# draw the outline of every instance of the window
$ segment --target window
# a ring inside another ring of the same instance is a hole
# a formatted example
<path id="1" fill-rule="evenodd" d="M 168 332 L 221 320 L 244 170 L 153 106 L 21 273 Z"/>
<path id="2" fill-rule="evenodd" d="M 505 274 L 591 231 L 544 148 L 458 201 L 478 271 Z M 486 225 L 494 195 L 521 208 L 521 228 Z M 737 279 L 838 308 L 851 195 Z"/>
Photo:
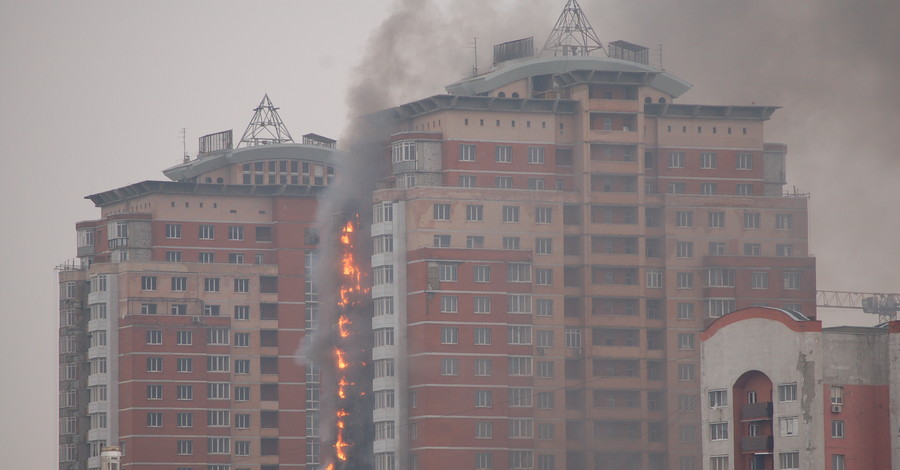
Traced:
<path id="1" fill-rule="evenodd" d="M 837 439 L 843 439 L 845 436 L 845 428 L 843 420 L 831 420 L 831 437 Z"/>
<path id="2" fill-rule="evenodd" d="M 735 309 L 735 299 L 708 299 L 706 303 L 705 302 L 706 317 L 711 318 L 717 318 L 734 311 Z"/>
<path id="3" fill-rule="evenodd" d="M 736 273 L 735 269 L 723 268 L 710 268 L 707 272 L 707 286 L 712 287 L 735 287 L 735 282 Z"/>
<path id="4" fill-rule="evenodd" d="M 678 364 L 678 379 L 681 381 L 693 381 L 695 376 L 695 368 L 693 364 Z"/>
<path id="5" fill-rule="evenodd" d="M 177 442 L 177 455 L 193 455 L 193 440 L 182 440 L 178 439 Z"/>
<path id="6" fill-rule="evenodd" d="M 517 206 L 502 206 L 502 221 L 505 222 L 513 222 L 511 223 L 519 222 L 519 218 L 520 208 Z"/>
<path id="7" fill-rule="evenodd" d="M 244 240 L 244 226 L 229 226 L 229 232 L 228 239 L 231 240 L 238 240 L 236 241 Z"/>
<path id="8" fill-rule="evenodd" d="M 531 387 L 510 387 L 508 394 L 508 407 L 532 407 L 533 405 L 532 398 L 533 392 Z"/>
<path id="9" fill-rule="evenodd" d="M 678 337 L 678 350 L 693 350 L 695 347 L 694 335 L 691 333 L 679 333 L 677 339 Z"/>
<path id="10" fill-rule="evenodd" d="M 580 328 L 574 327 L 566 327 L 564 330 L 565 340 L 565 344 L 566 348 L 573 349 L 580 349 L 582 346 L 582 332 Z"/>
<path id="11" fill-rule="evenodd" d="M 198 237 L 202 240 L 210 240 L 214 239 L 215 228 L 213 225 L 209 225 L 201 224 L 199 227 L 199 232 Z"/>
<path id="12" fill-rule="evenodd" d="M 250 387 L 246 386 L 235 386 L 234 400 L 237 402 L 250 401 Z M 227 396 L 227 388 L 225 391 Z"/>
<path id="13" fill-rule="evenodd" d="M 382 284 L 393 284 L 393 265 L 387 265 L 385 266 L 377 266 L 373 268 L 373 284 L 377 285 Z"/>
<path id="14" fill-rule="evenodd" d="M 228 256 L 228 262 L 231 264 L 244 264 L 245 260 L 244 254 L 242 253 L 229 253 Z"/>
<path id="15" fill-rule="evenodd" d="M 146 291 L 157 291 L 157 276 L 141 276 L 141 290 Z"/>
<path id="16" fill-rule="evenodd" d="M 492 391 L 488 390 L 476 390 L 475 393 L 475 407 L 485 407 L 490 408 L 493 404 L 492 395 Z"/>
<path id="17" fill-rule="evenodd" d="M 693 257 L 693 242 L 676 242 L 676 256 L 679 258 L 689 258 Z"/>
<path id="18" fill-rule="evenodd" d="M 249 320 L 250 316 L 250 307 L 246 305 L 238 305 L 234 307 L 234 320 Z"/>
<path id="19" fill-rule="evenodd" d="M 162 357 L 148 357 L 146 361 L 146 372 L 162 372 L 163 370 Z"/>
<path id="20" fill-rule="evenodd" d="M 736 169 L 741 170 L 752 170 L 752 154 L 746 153 L 738 153 L 736 157 Z"/>
<path id="21" fill-rule="evenodd" d="M 437 203 L 433 205 L 433 214 L 434 220 L 450 221 L 450 204 Z"/>
<path id="22" fill-rule="evenodd" d="M 520 237 L 503 237 L 502 240 L 503 245 L 503 249 L 510 250 L 516 250 L 520 249 Z"/>
<path id="23" fill-rule="evenodd" d="M 476 423 L 475 437 L 479 439 L 488 439 L 492 438 L 492 423 L 488 421 L 481 421 Z"/>
<path id="24" fill-rule="evenodd" d="M 388 253 L 393 252 L 393 235 L 380 235 L 373 237 L 374 253 L 378 254 L 381 253 Z"/>
<path id="25" fill-rule="evenodd" d="M 220 278 L 204 278 L 204 292 L 219 292 L 220 288 Z"/>
<path id="26" fill-rule="evenodd" d="M 163 414 L 160 412 L 148 412 L 146 415 L 146 419 L 147 427 L 163 427 Z"/>
<path id="27" fill-rule="evenodd" d="M 466 221 L 483 221 L 483 205 L 466 205 Z"/>
<path id="28" fill-rule="evenodd" d="M 455 358 L 443 358 L 441 361 L 441 375 L 446 376 L 457 376 L 459 372 L 459 359 Z"/>
<path id="29" fill-rule="evenodd" d="M 476 176 L 472 175 L 460 175 L 458 180 L 459 184 L 459 187 L 466 188 L 474 188 L 477 186 L 476 181 Z"/>
<path id="30" fill-rule="evenodd" d="M 146 385 L 146 398 L 149 400 L 161 400 L 163 397 L 163 389 L 162 385 Z"/>
<path id="31" fill-rule="evenodd" d="M 389 222 L 393 220 L 392 216 L 393 212 L 392 210 L 393 208 L 392 203 L 388 202 L 378 203 L 373 206 L 373 223 Z"/>
<path id="32" fill-rule="evenodd" d="M 529 356 L 510 356 L 508 359 L 508 374 L 512 376 L 528 376 L 532 375 L 532 358 Z"/>
<path id="33" fill-rule="evenodd" d="M 662 271 L 654 270 L 650 270 L 646 272 L 646 287 L 651 288 L 662 288 L 662 280 L 663 278 Z"/>
<path id="34" fill-rule="evenodd" d="M 192 331 L 188 330 L 178 330 L 176 337 L 176 345 L 192 345 Z"/>
<path id="35" fill-rule="evenodd" d="M 234 366 L 234 374 L 250 374 L 250 359 L 236 359 Z"/>
<path id="36" fill-rule="evenodd" d="M 688 289 L 693 288 L 693 273 L 685 272 L 678 272 L 677 275 L 677 288 L 682 289 Z"/>
<path id="37" fill-rule="evenodd" d="M 207 398 L 213 400 L 226 400 L 230 398 L 230 383 L 207 383 Z M 235 400 L 237 400 L 237 392 Z"/>
<path id="38" fill-rule="evenodd" d="M 208 440 L 208 454 L 230 454 L 230 438 L 226 437 L 209 437 Z"/>
<path id="39" fill-rule="evenodd" d="M 837 406 L 843 405 L 843 386 L 831 386 L 830 389 L 831 404 L 834 405 L 839 405 Z"/>
<path id="40" fill-rule="evenodd" d="M 536 341 L 535 345 L 540 348 L 552 348 L 554 343 L 553 338 L 553 331 L 547 330 L 540 330 L 536 332 Z"/>
<path id="41" fill-rule="evenodd" d="M 456 296 L 445 295 L 440 297 L 440 309 L 441 313 L 458 313 L 458 297 Z"/>
<path id="42" fill-rule="evenodd" d="M 181 239 L 181 231 L 182 227 L 181 224 L 165 224 L 165 238 L 170 239 Z"/>
<path id="43" fill-rule="evenodd" d="M 475 376 L 492 376 L 492 359 L 474 359 Z"/>
<path id="44" fill-rule="evenodd" d="M 416 160 L 416 141 L 400 141 L 392 143 L 392 161 L 396 163 L 404 161 L 412 161 Z"/>
<path id="45" fill-rule="evenodd" d="M 767 289 L 769 282 L 769 272 L 753 272 L 751 276 L 752 276 L 752 289 Z"/>
<path id="46" fill-rule="evenodd" d="M 441 344 L 458 344 L 458 337 L 459 329 L 456 327 L 441 327 Z"/>
<path id="47" fill-rule="evenodd" d="M 692 227 L 692 211 L 676 211 L 676 227 Z"/>
<path id="48" fill-rule="evenodd" d="M 507 266 L 507 282 L 531 282 L 531 265 L 527 263 L 509 263 Z"/>
<path id="49" fill-rule="evenodd" d="M 177 362 L 177 372 L 186 373 L 192 372 L 192 358 L 178 358 L 176 362 Z"/>
<path id="50" fill-rule="evenodd" d="M 839 454 L 832 454 L 832 470 L 846 470 L 845 461 L 845 455 Z"/>
<path id="51" fill-rule="evenodd" d="M 536 369 L 537 369 L 536 376 L 543 378 L 554 378 L 554 362 L 550 361 L 538 361 Z"/>
<path id="52" fill-rule="evenodd" d="M 711 456 L 710 459 L 710 470 L 729 470 L 728 461 L 728 456 Z"/>
<path id="53" fill-rule="evenodd" d="M 500 163 L 511 163 L 512 159 L 512 146 L 497 146 L 495 149 L 495 162 Z"/>
<path id="54" fill-rule="evenodd" d="M 528 189 L 533 190 L 543 190 L 545 187 L 545 182 L 544 178 L 528 178 Z"/>
<path id="55" fill-rule="evenodd" d="M 709 247 L 708 252 L 709 255 L 717 256 L 721 256 L 725 254 L 725 243 L 719 242 L 710 242 L 708 246 Z"/>
<path id="56" fill-rule="evenodd" d="M 794 436 L 798 435 L 798 431 L 799 419 L 796 415 L 792 417 L 780 417 L 779 422 L 780 436 Z"/>
<path id="57" fill-rule="evenodd" d="M 207 410 L 207 420 L 208 426 L 213 427 L 230 427 L 230 410 Z"/>
<path id="58" fill-rule="evenodd" d="M 760 213 L 756 212 L 745 212 L 744 215 L 744 228 L 751 229 L 760 229 Z"/>
<path id="59" fill-rule="evenodd" d="M 727 390 L 723 389 L 719 390 L 711 390 L 708 392 L 709 402 L 709 407 L 714 409 L 727 406 Z"/>
<path id="60" fill-rule="evenodd" d="M 162 330 L 148 330 L 146 333 L 146 344 L 151 345 L 162 345 Z"/>
<path id="61" fill-rule="evenodd" d="M 738 183 L 736 186 L 736 194 L 743 196 L 751 196 L 753 193 L 753 185 L 749 183 Z"/>
<path id="62" fill-rule="evenodd" d="M 475 314 L 491 314 L 491 297 L 477 296 L 473 298 L 474 310 L 473 308 Z"/>
<path id="63" fill-rule="evenodd" d="M 718 423 L 710 423 L 710 440 L 728 440 L 728 422 L 720 422 Z"/>
<path id="64" fill-rule="evenodd" d="M 684 194 L 686 191 L 686 186 L 684 182 L 669 182 L 668 185 L 668 194 Z"/>
<path id="65" fill-rule="evenodd" d="M 694 304 L 687 302 L 681 302 L 677 304 L 677 320 L 690 320 L 694 318 Z"/>
<path id="66" fill-rule="evenodd" d="M 800 273 L 794 272 L 788 272 L 783 274 L 784 289 L 791 290 L 800 290 Z"/>
<path id="67" fill-rule="evenodd" d="M 474 282 L 481 283 L 489 283 L 491 279 L 491 270 L 490 266 L 482 265 L 473 266 L 473 274 Z"/>
<path id="68" fill-rule="evenodd" d="M 476 150 L 476 146 L 473 144 L 459 144 L 459 161 L 475 161 Z"/>
<path id="69" fill-rule="evenodd" d="M 475 453 L 475 470 L 490 470 L 493 468 L 492 463 L 492 453 Z"/>
<path id="70" fill-rule="evenodd" d="M 180 251 L 167 251 L 166 254 L 166 261 L 169 262 L 181 262 L 182 260 L 182 252 Z"/>
<path id="71" fill-rule="evenodd" d="M 229 356 L 225 355 L 207 355 L 207 372 L 229 372 L 230 368 L 230 360 Z"/>
<path id="72" fill-rule="evenodd" d="M 514 314 L 531 314 L 531 296 L 526 294 L 511 294 L 507 296 L 507 313 Z"/>
<path id="73" fill-rule="evenodd" d="M 779 458 L 779 470 L 797 470 L 800 468 L 799 459 L 799 451 L 792 452 L 782 452 L 778 454 Z"/>
<path id="74" fill-rule="evenodd" d="M 535 301 L 536 315 L 541 316 L 553 316 L 553 299 L 537 299 Z"/>
<path id="75" fill-rule="evenodd" d="M 394 328 L 379 328 L 374 330 L 373 329 L 374 341 L 374 346 L 378 347 L 381 346 L 389 346 L 394 345 Z"/>
<path id="76" fill-rule="evenodd" d="M 553 281 L 553 272 L 552 268 L 539 268 L 535 270 L 535 284 L 548 286 L 552 285 Z"/>
<path id="77" fill-rule="evenodd" d="M 477 236 L 467 235 L 466 240 L 466 248 L 473 249 L 477 249 L 484 248 L 484 236 Z"/>
<path id="78" fill-rule="evenodd" d="M 496 188 L 503 189 L 511 189 L 513 181 L 511 177 L 495 177 L 495 184 Z"/>
<path id="79" fill-rule="evenodd" d="M 776 244 L 776 256 L 783 257 L 790 257 L 793 253 L 793 249 L 792 245 L 788 244 Z"/>
<path id="80" fill-rule="evenodd" d="M 529 325 L 511 325 L 507 327 L 508 337 L 508 344 L 513 345 L 528 345 L 532 344 L 532 327 Z"/>
<path id="81" fill-rule="evenodd" d="M 708 226 L 711 228 L 725 228 L 725 213 L 717 211 L 708 212 Z"/>
<path id="82" fill-rule="evenodd" d="M 533 430 L 534 426 L 533 419 L 529 418 L 513 418 L 509 420 L 508 427 L 508 436 L 511 438 L 533 438 Z"/>
<path id="83" fill-rule="evenodd" d="M 215 261 L 215 253 L 211 252 L 200 252 L 198 256 L 198 261 L 201 263 L 214 263 Z"/>
<path id="84" fill-rule="evenodd" d="M 528 163 L 533 164 L 544 164 L 544 147 L 528 147 Z"/>
<path id="85" fill-rule="evenodd" d="M 440 263 L 439 266 L 439 280 L 443 282 L 456 282 L 458 279 L 458 265 L 455 263 Z"/>
<path id="86" fill-rule="evenodd" d="M 791 402 L 797 400 L 797 383 L 791 384 L 782 384 L 778 385 L 778 396 L 779 402 Z"/>
<path id="87" fill-rule="evenodd" d="M 761 256 L 761 244 L 757 243 L 744 243 L 744 256 Z"/>
<path id="88" fill-rule="evenodd" d="M 548 224 L 552 223 L 552 207 L 535 207 L 535 222 L 541 224 Z"/>
<path id="89" fill-rule="evenodd" d="M 192 427 L 193 419 L 192 421 L 193 414 L 189 412 L 178 412 L 177 415 L 177 427 L 182 428 L 188 428 Z"/>
<path id="90" fill-rule="evenodd" d="M 671 152 L 669 156 L 669 168 L 685 168 L 685 152 Z"/>
<path id="91" fill-rule="evenodd" d="M 250 280 L 245 278 L 235 278 L 234 281 L 234 292 L 239 293 L 250 293 Z"/>
<path id="92" fill-rule="evenodd" d="M 792 214 L 776 214 L 776 230 L 791 230 L 793 225 Z"/>
<path id="93" fill-rule="evenodd" d="M 451 245 L 451 235 L 434 235 L 433 240 L 433 246 L 439 248 L 449 248 Z"/>
<path id="94" fill-rule="evenodd" d="M 717 166 L 717 154 L 713 152 L 701 152 L 701 169 L 715 169 Z"/>

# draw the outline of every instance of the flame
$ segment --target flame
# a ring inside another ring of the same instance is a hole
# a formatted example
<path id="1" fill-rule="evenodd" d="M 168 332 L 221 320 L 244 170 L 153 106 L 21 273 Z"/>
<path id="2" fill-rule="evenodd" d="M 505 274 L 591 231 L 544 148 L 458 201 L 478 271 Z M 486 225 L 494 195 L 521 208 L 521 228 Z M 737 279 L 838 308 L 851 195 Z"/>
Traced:
<path id="1" fill-rule="evenodd" d="M 345 354 L 343 350 L 336 348 L 335 351 L 336 356 L 337 366 L 340 370 L 346 369 L 350 364 L 345 360 L 344 356 Z"/>
<path id="2" fill-rule="evenodd" d="M 353 385 L 353 383 L 349 382 L 343 377 L 342 376 L 338 384 L 339 386 L 338 390 L 338 394 L 339 398 L 343 399 L 346 398 L 346 393 L 345 388 L 350 385 Z M 338 416 L 342 416 L 339 413 Z"/>
<path id="3" fill-rule="evenodd" d="M 347 325 L 352 325 L 352 323 L 348 317 L 341 315 L 338 322 L 339 333 L 342 338 L 346 338 L 350 336 L 350 332 L 346 328 Z"/>

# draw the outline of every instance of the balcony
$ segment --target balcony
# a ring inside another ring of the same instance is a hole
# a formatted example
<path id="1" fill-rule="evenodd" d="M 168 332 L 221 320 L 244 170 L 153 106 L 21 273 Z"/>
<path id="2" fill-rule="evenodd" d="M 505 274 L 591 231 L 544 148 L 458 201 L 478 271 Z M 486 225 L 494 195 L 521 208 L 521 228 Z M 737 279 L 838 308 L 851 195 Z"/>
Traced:
<path id="1" fill-rule="evenodd" d="M 772 452 L 774 447 L 773 444 L 773 436 L 754 436 L 750 437 L 743 437 L 741 440 L 741 450 L 743 453 L 758 452 Z"/>
<path id="2" fill-rule="evenodd" d="M 773 404 L 770 402 L 764 402 L 760 403 L 742 404 L 741 415 L 741 421 L 771 420 L 773 416 Z"/>

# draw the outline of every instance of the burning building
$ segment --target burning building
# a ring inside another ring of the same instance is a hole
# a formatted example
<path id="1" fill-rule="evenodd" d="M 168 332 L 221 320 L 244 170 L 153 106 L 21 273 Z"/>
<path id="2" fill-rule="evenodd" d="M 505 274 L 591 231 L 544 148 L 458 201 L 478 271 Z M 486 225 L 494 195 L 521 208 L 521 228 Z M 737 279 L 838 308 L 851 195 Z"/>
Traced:
<path id="1" fill-rule="evenodd" d="M 330 357 L 310 356 L 299 346 L 320 331 L 338 331 L 338 324 L 320 324 L 319 280 L 326 276 L 316 274 L 320 238 L 341 238 L 340 232 L 320 233 L 316 224 L 317 195 L 334 183 L 337 153 L 334 140 L 308 133 L 301 144 L 294 143 L 268 97 L 264 97 L 238 146 L 233 146 L 231 130 L 200 138 L 200 155 L 164 172 L 172 181 L 146 181 L 88 196 L 100 210 L 100 218 L 77 223 L 79 263 L 60 268 L 60 469 L 98 469 L 104 446 L 119 445 L 123 469 L 275 469 L 289 464 L 316 467 L 325 456 L 334 455 L 334 417 L 322 415 L 323 403 L 339 392 Z M 356 349 L 346 354 L 359 363 L 366 341 L 356 341 Z M 369 384 L 362 380 L 352 391 L 360 395 Z M 360 296 L 359 287 L 347 290 L 348 295 Z M 341 269 L 328 267 L 322 273 L 338 273 Z M 359 328 L 368 329 L 366 321 L 356 321 Z"/>

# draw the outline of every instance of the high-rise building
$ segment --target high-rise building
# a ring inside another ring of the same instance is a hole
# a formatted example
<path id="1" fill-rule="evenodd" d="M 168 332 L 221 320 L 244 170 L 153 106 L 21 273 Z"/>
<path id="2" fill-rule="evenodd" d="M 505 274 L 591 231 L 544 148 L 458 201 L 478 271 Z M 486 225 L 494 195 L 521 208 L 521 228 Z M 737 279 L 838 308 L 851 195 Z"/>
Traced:
<path id="1" fill-rule="evenodd" d="M 396 434 L 375 436 L 375 468 L 482 469 L 647 469 L 700 470 L 701 442 L 699 332 L 714 319 L 745 306 L 771 305 L 815 316 L 815 262 L 808 252 L 806 197 L 784 194 L 786 146 L 765 142 L 764 125 L 776 107 L 748 105 L 698 105 L 674 103 L 690 86 L 684 81 L 648 63 L 648 49 L 620 40 L 609 45 L 609 56 L 593 56 L 584 42 L 560 37 L 581 27 L 591 42 L 576 2 L 570 1 L 542 55 L 532 58 L 532 39 L 497 45 L 493 71 L 449 85 L 446 94 L 416 100 L 376 115 L 394 121 L 390 141 L 392 174 L 375 190 L 372 255 L 375 342 L 374 423 L 396 426 Z"/>
<path id="2" fill-rule="evenodd" d="M 900 466 L 897 429 L 900 417 L 895 404 L 900 402 L 900 382 L 898 378 L 900 351 L 900 322 L 883 323 L 876 327 L 841 327 L 823 328 L 821 323 L 789 310 L 770 308 L 746 308 L 716 320 L 702 334 L 702 374 L 703 466 L 712 470 L 792 469 L 811 468 L 837 470 L 857 468 L 886 469 Z"/>
<path id="3" fill-rule="evenodd" d="M 620 40 L 602 47 L 575 0 L 569 1 L 550 39 L 536 58 L 531 38 L 497 45 L 492 71 L 447 86 L 448 93 L 420 99 L 369 116 L 392 130 L 382 136 L 384 172 L 371 199 L 371 267 L 371 357 L 368 363 L 371 437 L 371 467 L 376 470 L 449 469 L 647 469 L 696 470 L 702 467 L 699 332 L 715 319 L 740 308 L 769 304 L 815 318 L 815 259 L 808 254 L 806 197 L 784 194 L 786 146 L 765 142 L 764 125 L 776 107 L 674 103 L 691 86 L 649 62 L 648 48 Z M 80 265 L 60 269 L 61 469 L 97 469 L 102 446 L 119 445 L 123 468 L 214 470 L 318 468 L 333 434 L 320 433 L 319 392 L 329 372 L 295 359 L 299 343 L 315 328 L 320 300 L 310 271 L 317 262 L 316 195 L 335 178 L 334 141 L 311 134 L 295 145 L 266 97 L 236 149 L 228 132 L 202 137 L 199 157 L 164 171 L 172 181 L 147 181 L 89 196 L 101 210 L 101 218 L 77 224 Z"/>
<path id="4" fill-rule="evenodd" d="M 60 469 L 99 469 L 103 446 L 120 446 L 123 468 L 176 470 L 273 469 L 286 464 L 318 464 L 319 371 L 294 359 L 302 338 L 317 327 L 318 295 L 310 271 L 316 262 L 317 233 L 314 227 L 316 195 L 334 180 L 335 141 L 312 134 L 304 135 L 303 144 L 294 144 L 266 96 L 237 149 L 232 146 L 231 131 L 201 137 L 199 157 L 164 171 L 172 181 L 144 181 L 87 197 L 100 209 L 100 218 L 77 223 L 77 255 L 80 262 L 60 268 Z"/>

